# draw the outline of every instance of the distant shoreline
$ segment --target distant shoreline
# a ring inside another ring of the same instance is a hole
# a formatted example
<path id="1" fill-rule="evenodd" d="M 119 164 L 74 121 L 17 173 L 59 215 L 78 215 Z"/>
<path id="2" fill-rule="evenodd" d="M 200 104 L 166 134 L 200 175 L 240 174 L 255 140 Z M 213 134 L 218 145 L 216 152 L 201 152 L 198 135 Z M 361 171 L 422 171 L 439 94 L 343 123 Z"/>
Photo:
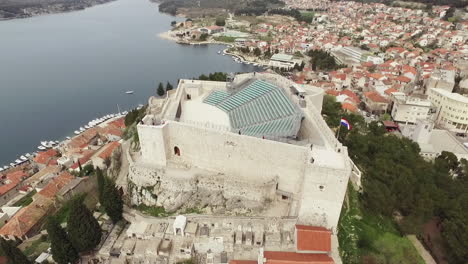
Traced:
<path id="1" fill-rule="evenodd" d="M 250 60 L 245 58 L 243 55 L 236 52 L 228 52 L 228 48 L 234 47 L 233 43 L 229 43 L 217 41 L 212 40 L 199 42 L 197 41 L 182 41 L 178 38 L 171 35 L 171 31 L 170 30 L 168 31 L 162 32 L 158 34 L 158 37 L 162 39 L 168 40 L 176 43 L 180 45 L 223 45 L 227 47 L 229 47 L 222 50 L 222 54 L 230 56 L 237 62 L 236 59 L 238 60 L 238 63 L 250 64 L 254 64 L 254 66 L 263 67 L 268 67 L 268 63 L 264 61 Z"/>
<path id="2" fill-rule="evenodd" d="M 78 5 L 65 6 L 59 3 L 49 5 L 45 7 L 41 6 L 21 7 L 3 7 L 3 10 L 0 6 L 0 22 L 21 19 L 30 18 L 39 16 L 57 14 L 73 12 L 87 9 L 92 7 L 109 3 L 118 0 L 89 0 L 84 3 L 76 4 Z M 5 11 L 5 9 L 17 9 L 17 11 L 22 11 L 17 13 Z"/>

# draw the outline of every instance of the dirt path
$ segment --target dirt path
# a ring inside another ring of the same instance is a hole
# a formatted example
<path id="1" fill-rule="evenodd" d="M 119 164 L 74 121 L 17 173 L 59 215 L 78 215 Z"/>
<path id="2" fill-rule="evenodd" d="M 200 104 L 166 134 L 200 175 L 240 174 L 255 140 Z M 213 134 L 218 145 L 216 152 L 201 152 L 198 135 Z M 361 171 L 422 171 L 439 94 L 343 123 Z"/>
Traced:
<path id="1" fill-rule="evenodd" d="M 423 259 L 426 264 L 437 264 L 430 254 L 424 247 L 416 237 L 415 235 L 408 235 L 407 237 L 412 243 L 417 250 L 420 255 Z"/>

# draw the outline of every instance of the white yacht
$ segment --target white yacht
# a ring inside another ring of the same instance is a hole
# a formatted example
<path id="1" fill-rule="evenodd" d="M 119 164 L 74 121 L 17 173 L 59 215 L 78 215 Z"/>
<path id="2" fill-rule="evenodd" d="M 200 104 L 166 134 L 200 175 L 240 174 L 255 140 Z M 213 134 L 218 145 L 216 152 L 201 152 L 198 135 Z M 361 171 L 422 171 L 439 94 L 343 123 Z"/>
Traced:
<path id="1" fill-rule="evenodd" d="M 80 131 L 76 130 L 75 129 L 74 134 L 79 135 L 80 133 Z"/>

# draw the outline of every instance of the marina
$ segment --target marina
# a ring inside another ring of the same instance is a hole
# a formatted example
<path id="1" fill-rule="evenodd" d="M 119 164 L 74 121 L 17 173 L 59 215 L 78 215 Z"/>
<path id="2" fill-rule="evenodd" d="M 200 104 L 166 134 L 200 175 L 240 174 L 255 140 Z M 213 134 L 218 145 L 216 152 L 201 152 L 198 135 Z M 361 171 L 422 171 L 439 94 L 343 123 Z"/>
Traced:
<path id="1" fill-rule="evenodd" d="M 42 151 L 46 151 L 49 149 L 57 148 L 61 146 L 65 142 L 73 138 L 67 135 L 64 140 L 60 141 L 59 140 L 41 141 L 37 148 L 37 151 L 30 153 L 26 153 L 20 156 L 15 160 L 8 165 L 4 165 L 0 166 L 0 173 L 14 167 L 19 166 L 33 159 L 38 153 Z M 88 129 L 95 127 L 110 120 L 114 120 L 125 116 L 129 111 L 123 111 L 125 112 L 112 113 L 92 120 L 87 123 L 84 127 L 80 127 L 79 130 L 74 131 L 75 136 L 79 135 L 84 132 Z M 139 105 L 136 109 L 140 109 L 143 105 Z"/>

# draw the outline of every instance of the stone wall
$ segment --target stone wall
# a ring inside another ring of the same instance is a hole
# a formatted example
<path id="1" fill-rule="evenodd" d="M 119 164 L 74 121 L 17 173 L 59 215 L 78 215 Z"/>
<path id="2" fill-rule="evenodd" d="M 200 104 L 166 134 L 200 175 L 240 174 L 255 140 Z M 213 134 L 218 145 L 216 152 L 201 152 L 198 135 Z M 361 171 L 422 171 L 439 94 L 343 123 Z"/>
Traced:
<path id="1" fill-rule="evenodd" d="M 208 208 L 209 211 L 220 213 L 232 212 L 236 213 L 249 212 L 253 211 L 257 212 L 261 211 L 266 203 L 274 198 L 276 190 L 277 179 L 272 179 L 267 182 L 255 184 L 235 180 L 234 178 L 223 174 L 216 174 L 209 172 L 203 173 L 199 171 L 191 175 L 178 175 L 179 170 L 150 167 L 136 163 L 130 166 L 129 177 L 129 193 L 132 199 L 131 202 L 135 205 L 144 204 L 152 206 L 163 206 L 167 211 L 171 212 L 183 209 L 196 208 Z"/>

